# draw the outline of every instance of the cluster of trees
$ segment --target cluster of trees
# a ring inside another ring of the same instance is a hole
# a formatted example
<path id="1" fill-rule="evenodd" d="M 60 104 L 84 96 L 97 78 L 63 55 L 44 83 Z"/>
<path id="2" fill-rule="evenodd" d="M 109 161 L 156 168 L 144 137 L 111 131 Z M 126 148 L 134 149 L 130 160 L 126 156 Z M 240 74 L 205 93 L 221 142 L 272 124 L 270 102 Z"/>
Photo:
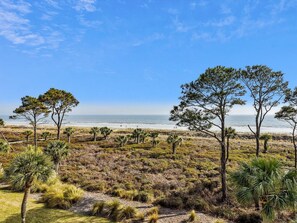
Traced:
<path id="1" fill-rule="evenodd" d="M 61 139 L 60 138 L 61 132 L 61 128 L 66 114 L 79 104 L 79 101 L 69 92 L 62 90 L 51 88 L 46 92 L 38 97 L 26 96 L 21 99 L 21 105 L 13 111 L 14 115 L 9 117 L 12 119 L 18 119 L 18 118 L 27 120 L 33 128 L 34 142 L 34 146 L 37 147 L 37 128 L 38 124 L 43 123 L 46 117 L 50 116 L 52 120 L 57 128 L 57 140 Z M 68 131 L 64 134 L 67 134 L 69 140 L 72 133 Z"/>
<path id="2" fill-rule="evenodd" d="M 229 150 L 228 148 L 230 136 L 228 132 L 228 127 L 226 121 L 226 117 L 230 111 L 235 105 L 239 106 L 245 104 L 244 96 L 248 91 L 256 114 L 254 128 L 247 126 L 255 137 L 256 147 L 255 154 L 258 158 L 260 151 L 261 128 L 265 118 L 269 112 L 283 101 L 289 103 L 276 114 L 276 118 L 289 122 L 293 128 L 293 139 L 295 151 L 295 168 L 297 160 L 297 150 L 295 138 L 295 133 L 297 125 L 297 88 L 293 91 L 288 88 L 288 82 L 284 80 L 282 71 L 274 71 L 269 67 L 262 65 L 256 65 L 254 66 L 248 66 L 244 69 L 235 69 L 230 67 L 218 66 L 213 68 L 209 68 L 194 81 L 181 86 L 182 90 L 182 94 L 180 98 L 180 104 L 172 109 L 170 120 L 176 121 L 178 126 L 186 126 L 191 130 L 201 132 L 216 139 L 220 145 L 221 152 L 220 159 L 220 166 L 222 201 L 226 201 L 227 197 L 226 165 L 228 160 Z M 267 151 L 267 145 L 265 151 Z"/>

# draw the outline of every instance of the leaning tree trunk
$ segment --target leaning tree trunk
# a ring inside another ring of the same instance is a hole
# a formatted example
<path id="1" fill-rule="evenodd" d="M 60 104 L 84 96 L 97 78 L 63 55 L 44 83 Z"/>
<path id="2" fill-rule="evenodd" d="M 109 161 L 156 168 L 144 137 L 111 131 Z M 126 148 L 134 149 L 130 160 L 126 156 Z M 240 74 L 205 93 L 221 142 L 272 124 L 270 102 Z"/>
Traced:
<path id="1" fill-rule="evenodd" d="M 26 215 L 26 210 L 27 202 L 30 192 L 30 187 L 26 187 L 24 193 L 24 195 L 21 207 L 21 222 L 24 223 L 25 223 Z"/>

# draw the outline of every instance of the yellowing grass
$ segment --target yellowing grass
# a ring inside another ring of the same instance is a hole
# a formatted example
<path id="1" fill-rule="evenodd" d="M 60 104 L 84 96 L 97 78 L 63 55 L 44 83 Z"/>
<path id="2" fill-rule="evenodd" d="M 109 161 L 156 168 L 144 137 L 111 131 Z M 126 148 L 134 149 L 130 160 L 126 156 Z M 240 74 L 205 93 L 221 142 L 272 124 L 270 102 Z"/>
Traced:
<path id="1" fill-rule="evenodd" d="M 81 223 L 85 222 L 96 223 L 111 223 L 107 219 L 97 217 L 85 216 L 73 213 L 69 211 L 54 209 L 45 208 L 43 204 L 39 203 L 32 199 L 29 199 L 27 210 L 27 217 L 26 222 L 33 223 L 44 223 L 42 222 L 51 223 Z M 23 194 L 21 193 L 14 193 L 10 191 L 4 190 L 0 190 L 0 222 L 7 223 L 20 223 L 20 208 L 22 200 Z"/>

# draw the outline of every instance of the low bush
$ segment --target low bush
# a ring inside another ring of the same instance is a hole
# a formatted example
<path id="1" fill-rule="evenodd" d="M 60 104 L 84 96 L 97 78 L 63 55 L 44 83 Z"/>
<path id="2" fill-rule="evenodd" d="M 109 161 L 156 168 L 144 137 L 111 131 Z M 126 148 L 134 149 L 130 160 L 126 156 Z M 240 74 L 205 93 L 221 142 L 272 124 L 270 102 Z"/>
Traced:
<path id="1" fill-rule="evenodd" d="M 134 207 L 126 206 L 123 205 L 117 200 L 107 202 L 101 201 L 94 204 L 92 210 L 92 215 L 104 217 L 106 217 L 114 221 L 121 221 L 129 219 L 140 220 L 138 219 L 143 219 L 143 216 L 140 215 Z"/>
<path id="2" fill-rule="evenodd" d="M 80 200 L 83 195 L 83 191 L 73 185 L 58 183 L 57 183 L 48 187 L 46 191 L 43 195 L 41 199 L 41 201 L 45 203 L 47 207 L 53 208 L 57 208 L 66 209 L 70 208 L 73 204 Z"/>
<path id="3" fill-rule="evenodd" d="M 261 223 L 263 220 L 261 216 L 257 213 L 243 213 L 245 214 L 240 214 L 235 221 L 237 223 Z"/>
<path id="4" fill-rule="evenodd" d="M 157 223 L 159 218 L 159 215 L 156 213 L 153 214 L 149 216 L 148 217 L 148 223 Z"/>
<path id="5" fill-rule="evenodd" d="M 192 210 L 189 214 L 188 222 L 189 221 L 190 222 L 194 222 L 196 219 L 197 218 L 195 210 Z"/>

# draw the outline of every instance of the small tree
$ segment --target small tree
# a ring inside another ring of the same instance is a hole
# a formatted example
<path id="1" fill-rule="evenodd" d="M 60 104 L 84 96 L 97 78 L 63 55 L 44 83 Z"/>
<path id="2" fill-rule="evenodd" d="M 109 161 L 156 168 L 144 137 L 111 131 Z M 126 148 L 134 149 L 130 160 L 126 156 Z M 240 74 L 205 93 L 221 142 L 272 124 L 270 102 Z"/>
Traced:
<path id="1" fill-rule="evenodd" d="M 27 120 L 33 126 L 34 140 L 34 145 L 36 149 L 37 147 L 37 128 L 38 124 L 42 122 L 47 116 L 49 112 L 48 108 L 38 99 L 34 97 L 28 96 L 26 96 L 21 99 L 22 103 L 21 105 L 12 112 L 16 115 L 10 116 L 11 119 L 23 118 Z"/>
<path id="2" fill-rule="evenodd" d="M 5 153 L 9 153 L 11 149 L 11 148 L 10 144 L 6 141 L 4 140 L 0 140 L 0 152 Z"/>
<path id="3" fill-rule="evenodd" d="M 23 135 L 25 135 L 26 141 L 27 142 L 29 142 L 29 137 L 34 133 L 32 131 L 28 130 L 27 130 L 23 132 Z"/>
<path id="4" fill-rule="evenodd" d="M 267 153 L 268 148 L 269 146 L 268 145 L 268 141 L 272 139 L 272 136 L 269 134 L 263 134 L 259 137 L 261 138 L 259 139 L 264 141 L 264 148 L 263 153 Z"/>
<path id="5" fill-rule="evenodd" d="M 227 128 L 225 128 L 226 139 L 227 143 L 226 148 L 227 152 L 226 153 L 226 162 L 228 161 L 229 157 L 230 143 L 230 139 L 231 139 L 235 138 L 237 134 L 235 129 L 234 129 L 231 127 Z"/>
<path id="6" fill-rule="evenodd" d="M 2 128 L 6 125 L 5 124 L 4 120 L 0 118 L 0 128 Z M 1 130 L 1 134 L 4 140 L 7 141 L 2 131 Z"/>
<path id="7" fill-rule="evenodd" d="M 140 135 L 139 141 L 140 143 L 144 143 L 146 139 L 149 135 L 150 134 L 144 131 L 142 131 L 142 133 Z"/>
<path id="8" fill-rule="evenodd" d="M 115 138 L 115 142 L 118 143 L 119 147 L 123 147 L 128 141 L 128 137 L 126 136 L 118 136 Z"/>
<path id="9" fill-rule="evenodd" d="M 45 140 L 43 141 L 47 141 L 47 138 L 51 135 L 50 132 L 46 131 L 44 132 L 42 132 L 41 137 Z"/>
<path id="10" fill-rule="evenodd" d="M 45 103 L 47 107 L 51 112 L 51 118 L 55 124 L 57 128 L 57 138 L 59 141 L 60 137 L 60 133 L 61 129 L 66 113 L 67 113 L 71 112 L 73 108 L 77 106 L 80 102 L 74 97 L 72 93 L 66 91 L 53 88 L 52 88 L 42 95 L 39 96 L 39 99 Z"/>
<path id="11" fill-rule="evenodd" d="M 270 112 L 272 108 L 277 106 L 284 97 L 287 90 L 288 82 L 285 82 L 283 78 L 283 73 L 279 71 L 276 72 L 266 66 L 260 65 L 253 66 L 247 66 L 246 69 L 241 71 L 241 77 L 243 82 L 247 88 L 253 100 L 253 106 L 256 112 L 255 123 L 255 127 L 254 131 L 248 124 L 250 131 L 254 134 L 256 141 L 256 156 L 259 157 L 260 146 L 260 142 L 261 128 L 266 115 Z"/>
<path id="12" fill-rule="evenodd" d="M 44 153 L 49 156 L 50 156 L 55 166 L 55 170 L 57 174 L 58 174 L 61 161 L 67 157 L 69 153 L 69 148 L 67 144 L 65 142 L 61 141 L 51 141 L 44 150 Z"/>
<path id="13" fill-rule="evenodd" d="M 221 152 L 220 156 L 221 166 L 220 170 L 222 190 L 222 202 L 227 199 L 226 165 L 226 134 L 225 130 L 226 126 L 226 116 L 234 105 L 241 105 L 245 103 L 241 98 L 245 93 L 244 87 L 239 83 L 237 71 L 232 68 L 228 68 L 221 66 L 207 69 L 204 73 L 200 75 L 198 79 L 187 84 L 182 85 L 182 95 L 180 98 L 181 101 L 179 106 L 175 106 L 171 112 L 171 116 L 170 120 L 176 121 L 178 126 L 186 126 L 191 130 L 201 132 L 217 140 L 220 146 Z"/>
<path id="14" fill-rule="evenodd" d="M 167 143 L 170 144 L 171 144 L 172 149 L 172 153 L 175 154 L 176 154 L 176 148 L 182 144 L 182 137 L 181 139 L 178 135 L 174 134 L 171 134 L 167 139 Z"/>
<path id="15" fill-rule="evenodd" d="M 295 170 L 291 171 L 284 171 L 278 160 L 264 159 L 256 158 L 250 163 L 242 163 L 237 171 L 231 174 L 231 178 L 235 185 L 237 191 L 236 196 L 238 201 L 243 204 L 248 205 L 254 204 L 256 211 L 260 211 L 267 218 L 271 220 L 275 218 L 276 212 L 283 210 L 288 210 L 288 208 L 294 208 L 297 200 L 297 173 Z"/>
<path id="16" fill-rule="evenodd" d="M 66 127 L 63 133 L 67 136 L 68 142 L 69 143 L 71 143 L 71 138 L 72 134 L 76 131 L 71 127 L 67 127 L 67 129 Z"/>
<path id="17" fill-rule="evenodd" d="M 285 100 L 288 104 L 289 105 L 284 106 L 275 114 L 275 118 L 285 121 L 291 126 L 292 130 L 292 140 L 294 148 L 295 164 L 295 170 L 297 167 L 297 147 L 296 140 L 297 120 L 297 87 L 293 90 L 289 90 L 286 95 Z"/>
<path id="18" fill-rule="evenodd" d="M 97 127 L 92 127 L 89 133 L 93 135 L 93 141 L 96 141 L 97 137 L 97 135 L 100 131 L 101 130 Z"/>
<path id="19" fill-rule="evenodd" d="M 156 147 L 158 145 L 159 141 L 157 139 L 159 135 L 160 134 L 156 132 L 152 132 L 151 134 L 150 132 L 151 142 L 153 147 Z"/>
<path id="20" fill-rule="evenodd" d="M 112 133 L 113 130 L 107 127 L 101 127 L 100 130 L 101 135 L 102 134 L 104 139 L 106 140 L 108 136 Z"/>
<path id="21" fill-rule="evenodd" d="M 36 152 L 31 150 L 20 154 L 15 157 L 6 171 L 6 175 L 8 178 L 10 183 L 15 187 L 24 188 L 24 195 L 21 207 L 21 223 L 25 223 L 26 219 L 26 210 L 27 202 L 33 182 L 36 180 L 44 182 L 49 178 L 52 172 L 52 163 L 49 158 L 40 152 L 36 148 Z"/>
<path id="22" fill-rule="evenodd" d="M 135 141 L 138 145 L 140 142 L 140 138 L 142 133 L 143 135 L 143 130 L 139 128 L 135 129 L 134 130 L 132 133 L 132 139 L 133 137 Z"/>

